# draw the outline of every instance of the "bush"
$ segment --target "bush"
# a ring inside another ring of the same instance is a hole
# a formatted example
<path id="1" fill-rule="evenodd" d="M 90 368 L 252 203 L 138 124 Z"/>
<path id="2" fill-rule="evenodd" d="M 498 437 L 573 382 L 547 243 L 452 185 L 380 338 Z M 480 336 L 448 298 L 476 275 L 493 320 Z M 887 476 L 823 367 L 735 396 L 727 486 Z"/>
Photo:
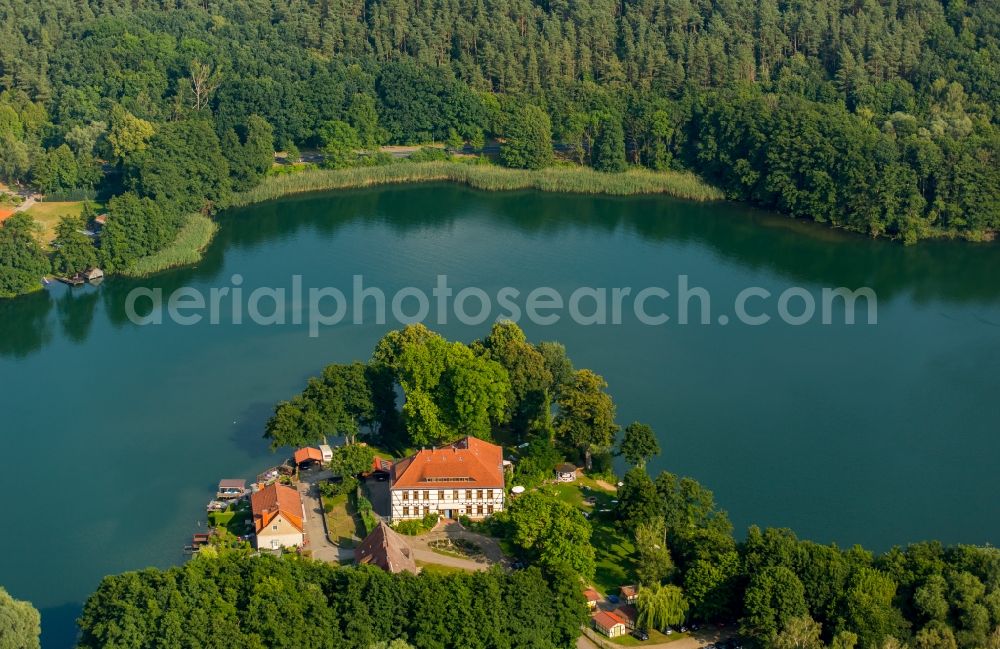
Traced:
<path id="1" fill-rule="evenodd" d="M 449 160 L 450 156 L 446 150 L 441 148 L 425 146 L 412 154 L 406 160 L 410 162 L 422 162 L 445 161 Z"/>
<path id="2" fill-rule="evenodd" d="M 364 535 L 366 536 L 372 532 L 377 526 L 379 522 L 378 517 L 374 514 L 373 507 L 370 501 L 362 495 L 356 495 L 356 508 L 361 519 L 364 529 Z"/>
<path id="3" fill-rule="evenodd" d="M 415 536 L 428 532 L 436 525 L 439 519 L 439 515 L 435 513 L 428 513 L 422 519 L 401 521 L 394 526 L 394 529 L 401 534 Z"/>

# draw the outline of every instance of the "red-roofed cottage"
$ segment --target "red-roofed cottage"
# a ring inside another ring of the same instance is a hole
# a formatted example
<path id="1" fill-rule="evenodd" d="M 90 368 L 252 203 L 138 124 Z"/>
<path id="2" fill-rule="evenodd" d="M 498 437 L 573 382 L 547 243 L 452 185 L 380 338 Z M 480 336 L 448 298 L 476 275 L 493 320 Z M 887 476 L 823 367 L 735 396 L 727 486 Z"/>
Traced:
<path id="1" fill-rule="evenodd" d="M 461 515 L 478 520 L 504 509 L 504 478 L 502 448 L 474 437 L 467 437 L 448 446 L 420 451 L 408 458 L 395 463 L 391 468 L 391 517 L 393 521 L 421 518 L 428 513 L 436 513 L 445 518 L 456 519 Z"/>
<path id="2" fill-rule="evenodd" d="M 303 545 L 304 535 L 304 508 L 298 492 L 294 489 L 278 483 L 273 483 L 251 495 L 251 506 L 256 534 L 256 544 L 258 549 L 278 549 L 282 547 L 295 547 Z"/>

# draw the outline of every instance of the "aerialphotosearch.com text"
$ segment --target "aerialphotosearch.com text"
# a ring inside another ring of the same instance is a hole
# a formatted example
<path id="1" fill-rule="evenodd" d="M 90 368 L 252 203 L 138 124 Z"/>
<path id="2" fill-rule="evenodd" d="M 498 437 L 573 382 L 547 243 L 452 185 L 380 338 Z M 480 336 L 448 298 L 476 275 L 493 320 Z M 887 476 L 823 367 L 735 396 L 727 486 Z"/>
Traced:
<path id="1" fill-rule="evenodd" d="M 471 285 L 455 290 L 447 275 L 439 275 L 429 291 L 414 285 L 393 291 L 366 285 L 363 275 L 354 275 L 348 291 L 335 286 L 304 287 L 302 275 L 293 275 L 288 286 L 244 288 L 242 275 L 234 274 L 229 285 L 209 288 L 182 287 L 165 294 L 162 288 L 137 287 L 126 296 L 125 311 L 131 323 L 144 326 L 162 324 L 167 321 L 186 326 L 205 324 L 252 324 L 262 326 L 307 325 L 309 337 L 318 337 L 324 328 L 347 324 L 414 324 L 444 325 L 454 321 L 474 327 L 492 320 L 526 321 L 543 327 L 567 320 L 582 326 L 619 325 L 630 319 L 648 326 L 681 325 L 730 325 L 760 326 L 774 321 L 795 327 L 809 323 L 877 325 L 877 296 L 870 287 L 833 287 L 820 289 L 791 286 L 778 292 L 754 285 L 740 290 L 723 311 L 716 311 L 710 290 L 692 284 L 687 275 L 678 275 L 673 286 L 619 287 L 580 286 L 569 291 L 546 286 L 528 288 L 504 287 L 491 292 Z"/>

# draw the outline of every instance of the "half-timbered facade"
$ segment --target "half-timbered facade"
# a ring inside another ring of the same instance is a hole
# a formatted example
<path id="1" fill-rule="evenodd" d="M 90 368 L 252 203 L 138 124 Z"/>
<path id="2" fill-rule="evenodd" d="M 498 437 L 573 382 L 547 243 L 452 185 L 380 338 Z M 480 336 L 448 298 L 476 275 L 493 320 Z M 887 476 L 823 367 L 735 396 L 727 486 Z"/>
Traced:
<path id="1" fill-rule="evenodd" d="M 421 518 L 431 512 L 445 518 L 458 519 L 461 515 L 473 519 L 480 519 L 503 510 L 504 502 L 504 477 L 502 448 L 474 437 L 467 437 L 447 446 L 418 452 L 414 455 L 393 465 L 391 476 L 391 519 L 395 521 Z"/>

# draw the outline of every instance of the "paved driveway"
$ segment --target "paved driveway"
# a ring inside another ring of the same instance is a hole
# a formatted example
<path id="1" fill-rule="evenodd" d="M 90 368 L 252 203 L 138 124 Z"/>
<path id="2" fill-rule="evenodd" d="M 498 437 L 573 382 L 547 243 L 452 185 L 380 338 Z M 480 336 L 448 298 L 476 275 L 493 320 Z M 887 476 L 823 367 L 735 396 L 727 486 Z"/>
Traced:
<path id="1" fill-rule="evenodd" d="M 371 478 L 364 481 L 367 496 L 372 504 L 374 513 L 387 521 L 391 513 L 391 501 L 389 483 L 388 481 L 381 481 Z"/>

